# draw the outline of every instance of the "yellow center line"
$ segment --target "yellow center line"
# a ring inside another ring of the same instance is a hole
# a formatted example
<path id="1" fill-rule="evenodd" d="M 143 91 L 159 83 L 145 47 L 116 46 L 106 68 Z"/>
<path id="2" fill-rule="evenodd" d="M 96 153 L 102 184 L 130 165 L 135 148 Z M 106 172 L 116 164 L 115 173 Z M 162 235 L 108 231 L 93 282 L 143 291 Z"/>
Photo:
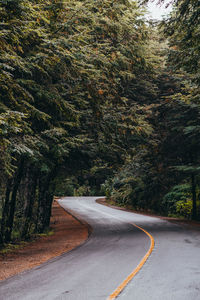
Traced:
<path id="1" fill-rule="evenodd" d="M 133 223 L 130 223 L 134 226 L 138 228 L 144 232 L 145 234 L 149 236 L 151 243 L 150 247 L 148 251 L 138 265 L 128 277 L 119 285 L 116 289 L 107 299 L 108 300 L 116 299 L 118 296 L 128 284 L 139 271 L 143 266 L 152 252 L 154 248 L 154 243 L 155 245 L 154 239 L 151 234 L 147 232 L 147 231 Z"/>

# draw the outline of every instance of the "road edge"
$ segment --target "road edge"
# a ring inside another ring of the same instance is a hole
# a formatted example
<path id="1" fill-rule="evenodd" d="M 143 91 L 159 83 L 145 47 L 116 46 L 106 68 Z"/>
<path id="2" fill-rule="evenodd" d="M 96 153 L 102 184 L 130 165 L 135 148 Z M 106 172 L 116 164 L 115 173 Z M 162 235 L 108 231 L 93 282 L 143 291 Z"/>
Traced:
<path id="1" fill-rule="evenodd" d="M 60 197 L 57 201 L 57 202 L 64 211 L 70 215 L 80 223 L 80 224 L 85 225 L 88 227 L 88 238 L 82 243 L 78 246 L 74 248 L 71 250 L 69 251 L 72 251 L 78 247 L 79 247 L 87 242 L 91 235 L 93 231 L 93 230 L 92 226 L 88 223 L 76 213 L 72 210 L 63 208 L 60 204 L 59 201 L 65 200 L 64 199 L 65 197 L 61 198 Z"/>
<path id="2" fill-rule="evenodd" d="M 116 206 L 112 204 L 107 203 L 105 199 L 107 199 L 102 197 L 102 198 L 96 200 L 97 203 L 104 206 L 107 206 L 114 209 L 125 211 L 132 213 L 146 216 L 156 218 L 172 223 L 176 224 L 180 226 L 189 228 L 200 227 L 200 222 L 198 221 L 194 221 L 183 219 L 176 218 L 159 215 L 137 211 L 129 209 L 130 208 Z"/>
<path id="3" fill-rule="evenodd" d="M 66 251 L 54 256 L 52 254 L 52 257 L 47 259 L 47 260 L 42 262 L 37 265 L 27 268 L 12 275 L 7 277 L 4 279 L 0 280 L 0 284 L 4 284 L 3 283 L 11 280 L 15 277 L 17 277 L 25 274 L 37 269 L 39 269 L 48 264 L 57 260 L 58 260 L 67 254 L 75 250 L 80 247 L 88 241 L 93 230 L 91 226 L 86 222 L 78 216 L 73 213 L 73 212 L 65 210 L 59 203 L 58 201 L 60 198 L 58 199 L 58 198 L 54 201 L 56 201 L 61 209 L 67 214 L 68 214 L 82 225 L 86 225 L 88 233 L 87 234 L 87 238 L 83 241 L 77 245 L 70 249 L 66 250 Z"/>

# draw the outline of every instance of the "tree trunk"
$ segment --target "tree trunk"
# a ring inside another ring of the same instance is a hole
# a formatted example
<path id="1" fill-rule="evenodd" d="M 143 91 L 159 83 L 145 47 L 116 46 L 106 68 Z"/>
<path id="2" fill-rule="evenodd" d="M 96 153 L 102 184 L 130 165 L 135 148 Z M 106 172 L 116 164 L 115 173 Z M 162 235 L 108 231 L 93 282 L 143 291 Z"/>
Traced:
<path id="1" fill-rule="evenodd" d="M 46 221 L 45 221 L 48 208 L 48 196 L 50 188 L 51 176 L 51 174 L 49 174 L 45 177 L 40 175 L 38 189 L 39 187 L 38 204 L 37 221 L 36 228 L 36 232 L 43 233 L 46 227 Z"/>
<path id="2" fill-rule="evenodd" d="M 191 177 L 192 187 L 192 204 L 193 202 L 192 211 L 192 219 L 195 220 L 197 219 L 197 206 L 196 191 L 196 179 L 194 174 L 193 173 Z"/>
<path id="3" fill-rule="evenodd" d="M 51 209 L 53 198 L 54 187 L 52 184 L 52 180 L 54 179 L 56 172 L 56 168 L 54 168 L 48 175 L 47 177 L 40 178 L 39 181 L 39 189 L 38 208 L 38 213 L 37 220 L 36 231 L 40 233 L 44 232 L 45 229 L 49 227 L 50 220 L 51 214 Z"/>
<path id="4" fill-rule="evenodd" d="M 35 173 L 31 174 L 33 170 L 29 169 L 27 174 L 28 178 L 27 194 L 26 197 L 27 197 L 26 201 L 26 205 L 24 213 L 24 224 L 22 230 L 21 236 L 22 238 L 26 238 L 29 232 L 29 228 L 31 224 L 32 219 L 33 207 L 35 200 L 37 184 L 37 174 Z"/>
<path id="5" fill-rule="evenodd" d="M 9 212 L 8 218 L 6 224 L 5 238 L 5 242 L 9 242 L 11 239 L 12 232 L 13 228 L 14 218 L 16 203 L 17 192 L 23 175 L 24 165 L 24 159 L 22 158 L 16 175 L 14 180 L 12 194 L 10 203 Z"/>
<path id="6" fill-rule="evenodd" d="M 9 179 L 7 183 L 5 198 L 5 200 L 3 208 L 1 223 L 0 240 L 0 244 L 4 244 L 5 238 L 5 228 L 7 221 L 9 212 L 10 200 L 10 195 L 12 187 L 12 179 Z"/>
<path id="7" fill-rule="evenodd" d="M 44 222 L 45 222 L 45 227 L 48 228 L 50 224 L 51 213 L 52 207 L 53 197 L 53 193 L 49 192 L 51 193 L 48 193 L 46 200 L 46 210 Z"/>

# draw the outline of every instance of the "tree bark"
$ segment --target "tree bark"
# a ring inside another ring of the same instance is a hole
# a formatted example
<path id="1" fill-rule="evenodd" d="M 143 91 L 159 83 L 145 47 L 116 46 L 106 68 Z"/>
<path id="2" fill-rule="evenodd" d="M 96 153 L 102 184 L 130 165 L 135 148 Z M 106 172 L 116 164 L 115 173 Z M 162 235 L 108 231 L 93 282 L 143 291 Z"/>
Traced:
<path id="1" fill-rule="evenodd" d="M 2 244 L 3 245 L 5 241 L 5 228 L 7 221 L 9 212 L 10 200 L 10 195 L 12 187 L 12 179 L 8 179 L 6 189 L 5 200 L 3 208 L 1 223 L 0 240 L 0 244 Z"/>
<path id="2" fill-rule="evenodd" d="M 23 175 L 24 165 L 24 159 L 22 158 L 20 162 L 18 170 L 14 180 L 12 194 L 10 202 L 9 213 L 8 218 L 6 224 L 5 238 L 5 242 L 9 242 L 11 239 L 12 232 L 13 228 L 14 218 L 16 203 L 17 192 Z"/>
<path id="3" fill-rule="evenodd" d="M 41 233 L 45 231 L 45 229 L 49 227 L 50 220 L 51 214 L 52 201 L 53 201 L 54 186 L 52 183 L 56 173 L 56 168 L 54 168 L 45 178 L 43 175 L 43 177 L 39 179 L 39 188 L 38 207 L 38 214 L 37 219 L 36 232 L 37 232 Z"/>
<path id="4" fill-rule="evenodd" d="M 26 238 L 29 233 L 29 229 L 31 224 L 32 219 L 33 207 L 35 201 L 37 184 L 37 174 L 32 171 L 31 168 L 30 166 L 27 174 L 28 178 L 27 182 L 28 182 L 27 188 L 26 203 L 24 214 L 24 224 L 22 230 L 21 236 L 22 238 Z"/>
<path id="5" fill-rule="evenodd" d="M 45 221 L 44 219 L 45 224 L 45 228 L 48 228 L 50 224 L 51 213 L 53 200 L 53 195 L 54 197 L 53 193 L 49 192 L 46 199 L 46 208 Z"/>

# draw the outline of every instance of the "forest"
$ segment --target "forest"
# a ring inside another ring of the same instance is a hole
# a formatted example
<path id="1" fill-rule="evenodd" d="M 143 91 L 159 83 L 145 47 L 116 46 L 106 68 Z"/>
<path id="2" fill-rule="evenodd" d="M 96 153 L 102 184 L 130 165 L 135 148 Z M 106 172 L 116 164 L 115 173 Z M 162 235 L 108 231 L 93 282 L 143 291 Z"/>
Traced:
<path id="1" fill-rule="evenodd" d="M 145 14 L 147 1 L 115 0 L 45 0 L 0 0 L 0 247 L 16 240 L 27 240 L 34 234 L 39 234 L 47 231 L 49 226 L 53 196 L 93 196 L 104 195 L 110 200 L 121 206 L 129 206 L 138 211 L 150 211 L 161 215 L 174 216 L 196 220 L 200 220 L 200 39 L 200 2 L 195 0 L 166 0 L 163 5 L 174 4 L 171 14 L 160 22 L 147 19 Z"/>

